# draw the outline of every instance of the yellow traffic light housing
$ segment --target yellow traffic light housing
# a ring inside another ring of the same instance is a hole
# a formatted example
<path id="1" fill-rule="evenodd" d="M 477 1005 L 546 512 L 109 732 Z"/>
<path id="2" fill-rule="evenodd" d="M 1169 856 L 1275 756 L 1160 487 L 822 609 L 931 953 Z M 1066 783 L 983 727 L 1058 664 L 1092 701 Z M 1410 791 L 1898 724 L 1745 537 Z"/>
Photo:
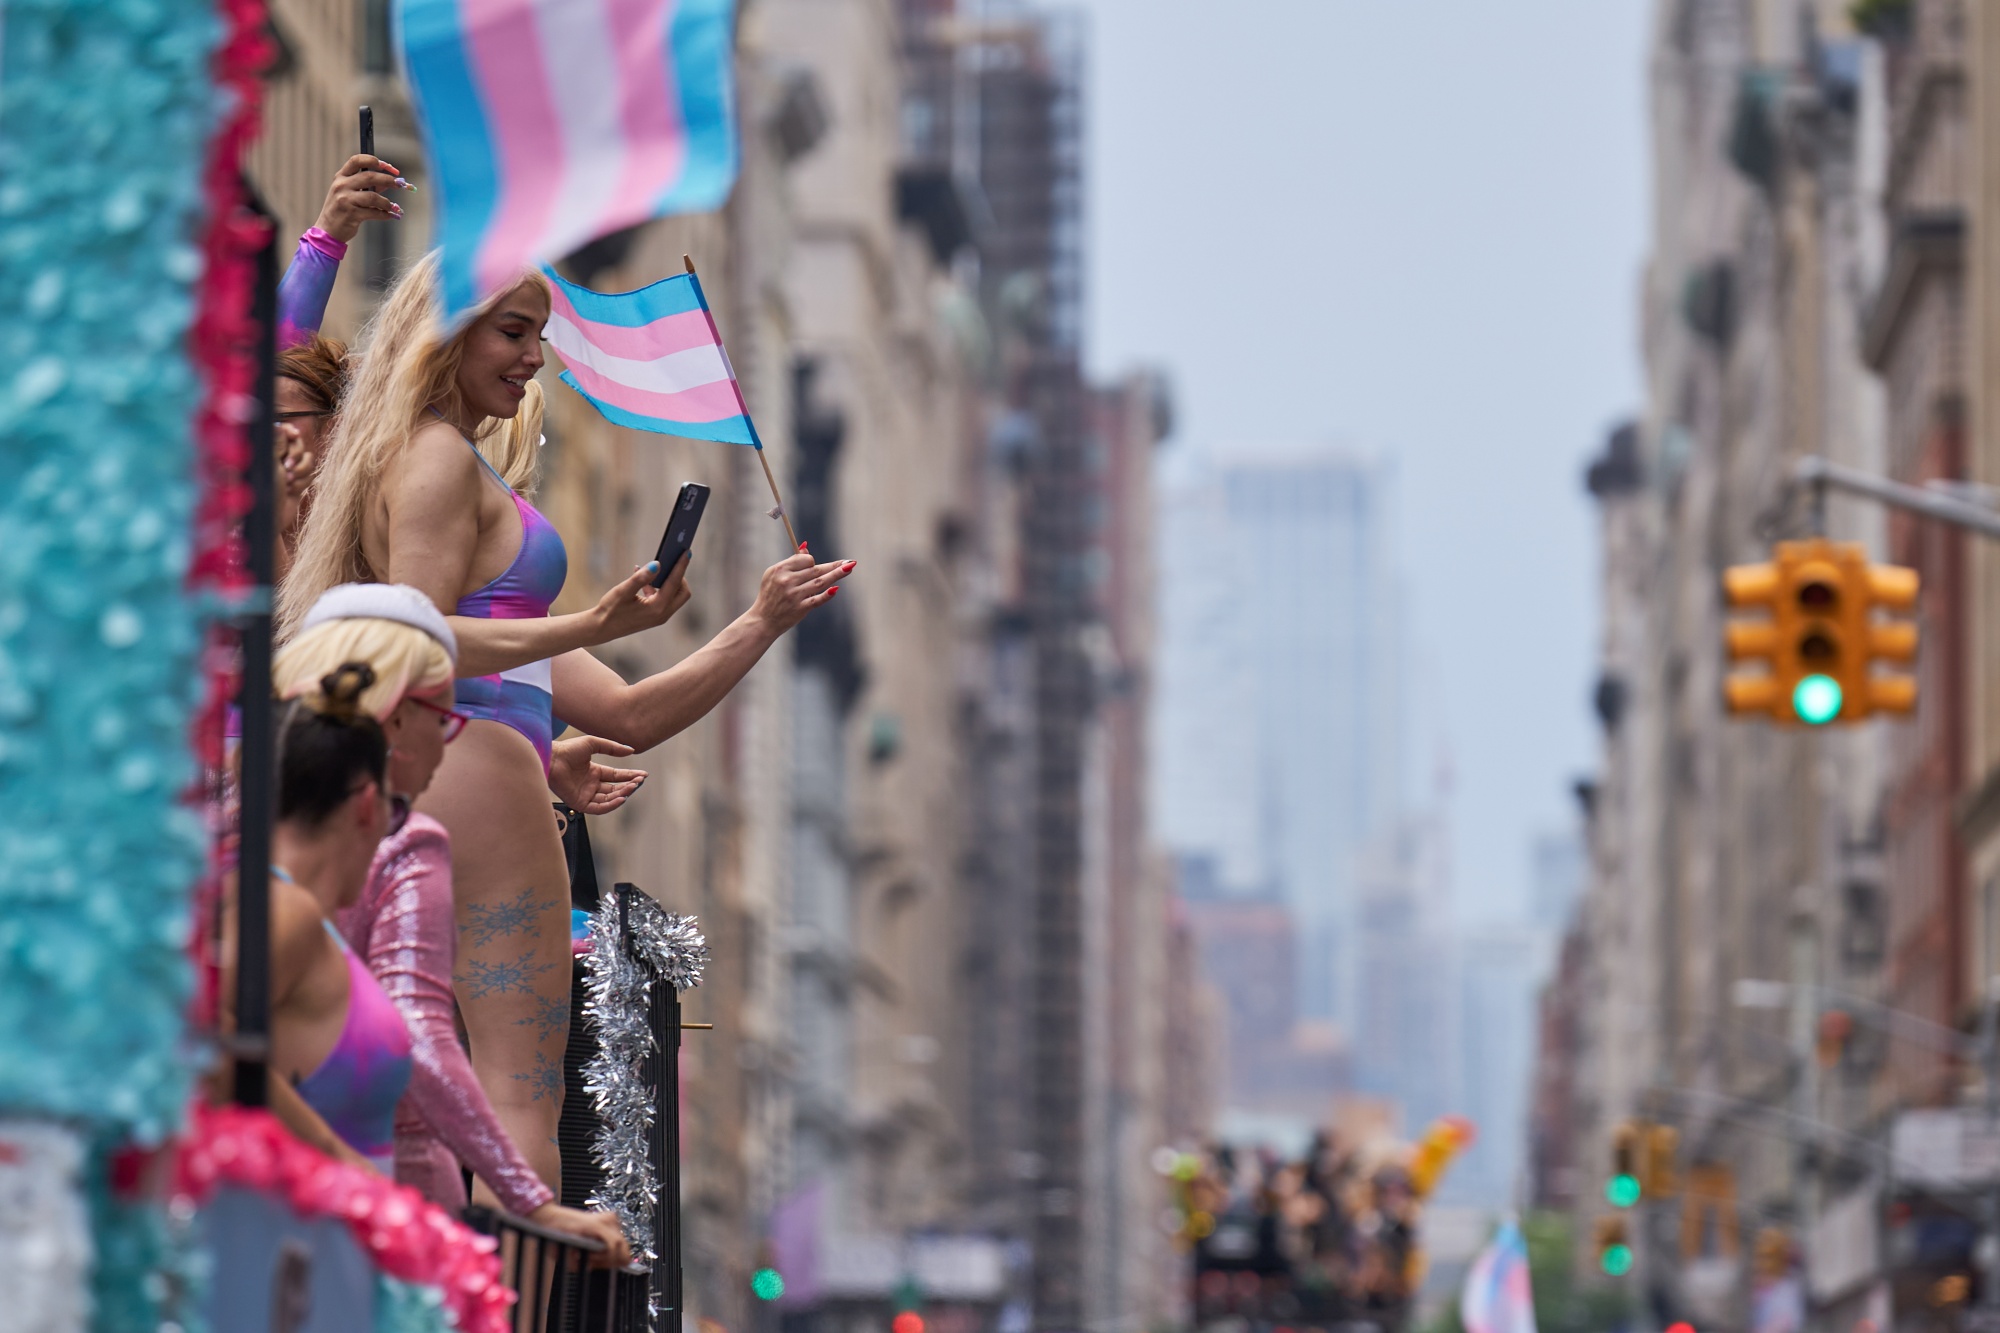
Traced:
<path id="1" fill-rule="evenodd" d="M 1600 1270 L 1609 1276 L 1622 1277 L 1631 1272 L 1635 1262 L 1635 1256 L 1625 1218 L 1617 1213 L 1596 1217 L 1594 1227 L 1594 1241 Z"/>
<path id="2" fill-rule="evenodd" d="M 1611 1168 L 1605 1191 L 1607 1201 L 1619 1208 L 1628 1208 L 1639 1202 L 1643 1194 L 1643 1182 L 1640 1175 L 1642 1136 L 1640 1124 L 1625 1120 L 1614 1129 L 1612 1139 Z"/>
<path id="3" fill-rule="evenodd" d="M 1725 704 L 1733 714 L 1764 714 L 1779 722 L 1812 725 L 1859 722 L 1878 712 L 1909 712 L 1917 703 L 1915 679 L 1905 674 L 1877 675 L 1875 662 L 1908 663 L 1916 657 L 1918 633 L 1914 623 L 1878 620 L 1876 612 L 1908 612 L 1920 591 L 1917 572 L 1903 567 L 1870 565 L 1861 545 L 1816 539 L 1777 544 L 1770 562 L 1729 568 L 1723 575 L 1724 598 L 1731 608 L 1764 612 L 1758 619 L 1733 619 L 1725 625 L 1725 649 L 1732 662 L 1762 662 L 1764 671 L 1731 673 L 1724 680 Z"/>
<path id="4" fill-rule="evenodd" d="M 1672 1198 L 1679 1193 L 1680 1185 L 1676 1161 L 1678 1146 L 1678 1132 L 1674 1127 L 1660 1124 L 1649 1124 L 1644 1127 L 1640 1179 L 1644 1196 L 1656 1199 Z"/>

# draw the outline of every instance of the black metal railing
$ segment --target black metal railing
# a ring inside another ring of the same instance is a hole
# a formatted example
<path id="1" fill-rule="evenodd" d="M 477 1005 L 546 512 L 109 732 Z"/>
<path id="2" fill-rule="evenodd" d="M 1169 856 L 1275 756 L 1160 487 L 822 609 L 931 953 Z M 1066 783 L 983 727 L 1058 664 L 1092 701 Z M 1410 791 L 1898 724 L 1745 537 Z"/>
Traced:
<path id="1" fill-rule="evenodd" d="M 474 1205 L 462 1214 L 469 1227 L 498 1240 L 503 1281 L 520 1296 L 509 1323 L 513 1333 L 649 1333 L 648 1274 L 592 1267 L 606 1247 L 598 1240 L 556 1231 L 499 1210 Z"/>

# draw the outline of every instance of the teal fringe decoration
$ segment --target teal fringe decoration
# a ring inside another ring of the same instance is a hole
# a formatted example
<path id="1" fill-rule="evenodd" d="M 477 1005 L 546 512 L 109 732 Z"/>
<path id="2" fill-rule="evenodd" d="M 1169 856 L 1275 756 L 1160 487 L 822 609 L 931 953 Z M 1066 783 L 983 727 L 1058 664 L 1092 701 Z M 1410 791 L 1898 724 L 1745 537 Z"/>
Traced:
<path id="1" fill-rule="evenodd" d="M 94 1143 L 87 1184 L 94 1224 L 94 1330 L 137 1333 L 188 1320 L 202 1266 L 187 1227 L 155 1199 L 115 1197 L 105 1180 L 110 1153 L 134 1142 L 157 1146 L 180 1126 L 194 1066 L 188 1032 L 190 895 L 206 850 L 199 815 L 182 800 L 194 776 L 187 731 L 200 688 L 198 610 L 184 588 L 196 491 L 191 423 L 200 388 L 185 344 L 202 257 L 192 240 L 202 206 L 202 165 L 217 106 L 209 59 L 220 29 L 210 0 L 6 0 L 0 7 L 0 311 L 0 618 L 0 1040 L 0 1112 L 77 1124 Z"/>
<path id="2" fill-rule="evenodd" d="M 7 0 L 0 15 L 0 285 L 0 549 L 0 959 L 0 1111 L 79 1123 L 94 1137 L 159 1143 L 180 1124 L 193 1065 L 187 1037 L 189 897 L 205 856 L 200 816 L 181 799 L 195 776 L 187 733 L 199 692 L 197 607 L 184 589 L 195 493 L 191 423 L 200 388 L 185 345 L 202 260 L 192 239 L 202 204 L 201 166 L 216 108 L 208 62 L 219 28 L 209 0 Z"/>
<path id="3" fill-rule="evenodd" d="M 456 1327 L 439 1291 L 429 1286 L 402 1282 L 383 1274 L 377 1276 L 374 1333 L 447 1333 Z"/>

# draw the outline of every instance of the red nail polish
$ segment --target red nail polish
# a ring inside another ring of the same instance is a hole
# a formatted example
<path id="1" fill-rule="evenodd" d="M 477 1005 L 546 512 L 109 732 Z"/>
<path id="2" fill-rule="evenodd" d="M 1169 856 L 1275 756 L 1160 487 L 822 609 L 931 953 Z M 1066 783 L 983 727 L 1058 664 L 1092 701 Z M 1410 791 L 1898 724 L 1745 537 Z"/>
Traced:
<path id="1" fill-rule="evenodd" d="M 851 560 L 844 563 L 844 572 L 851 572 L 856 566 L 856 561 Z"/>
<path id="2" fill-rule="evenodd" d="M 838 592 L 838 585 L 835 585 L 827 590 L 826 596 L 830 599 Z"/>
<path id="3" fill-rule="evenodd" d="M 806 551 L 808 545 L 806 541 L 801 541 L 799 545 L 798 550 L 802 552 Z"/>

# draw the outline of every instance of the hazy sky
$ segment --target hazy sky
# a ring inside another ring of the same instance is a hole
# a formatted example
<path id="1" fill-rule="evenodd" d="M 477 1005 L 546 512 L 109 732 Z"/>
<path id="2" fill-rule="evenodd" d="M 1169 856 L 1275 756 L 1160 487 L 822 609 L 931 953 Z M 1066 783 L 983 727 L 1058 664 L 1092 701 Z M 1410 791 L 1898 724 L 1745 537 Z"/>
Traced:
<path id="1" fill-rule="evenodd" d="M 1441 748 L 1450 752 L 1457 896 L 1475 916 L 1513 905 L 1524 889 L 1531 835 L 1573 819 L 1572 781 L 1594 763 L 1596 736 L 1589 703 L 1596 653 L 1596 527 L 1580 471 L 1610 425 L 1639 404 L 1635 309 L 1647 207 L 1643 0 L 1079 0 L 1092 22 L 1088 176 L 1090 357 L 1100 373 L 1142 362 L 1166 366 L 1177 387 L 1180 444 L 1225 452 L 1234 441 L 1326 439 L 1395 460 L 1411 613 L 1418 769 L 1428 775 Z"/>

